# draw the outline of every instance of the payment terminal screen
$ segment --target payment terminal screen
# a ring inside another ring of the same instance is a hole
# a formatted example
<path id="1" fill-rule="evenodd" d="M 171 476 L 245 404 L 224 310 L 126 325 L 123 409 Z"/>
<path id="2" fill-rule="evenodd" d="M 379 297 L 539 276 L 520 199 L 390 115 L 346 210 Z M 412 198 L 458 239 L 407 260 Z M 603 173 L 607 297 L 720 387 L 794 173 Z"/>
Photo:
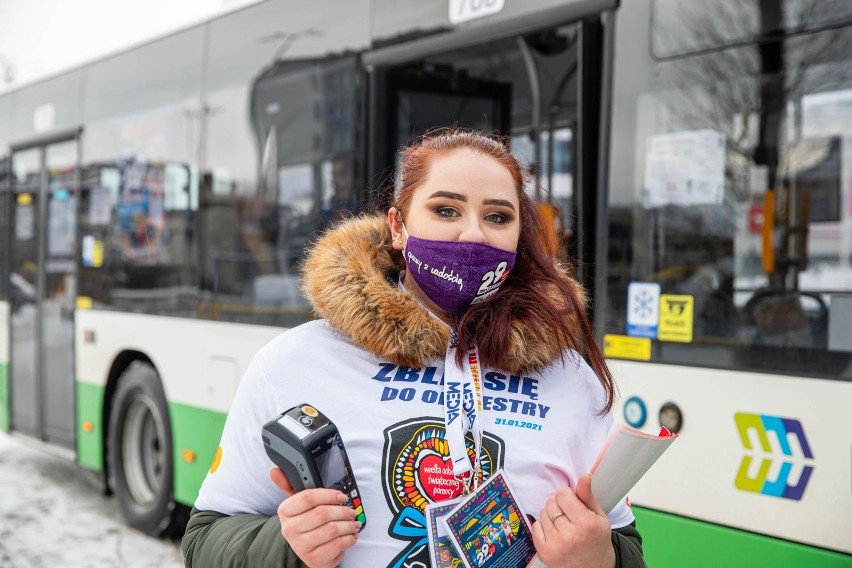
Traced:
<path id="1" fill-rule="evenodd" d="M 339 434 L 335 434 L 334 439 L 327 451 L 317 457 L 317 467 L 321 476 L 323 486 L 327 488 L 337 488 L 334 486 L 343 486 L 348 479 L 344 461 L 343 447 Z"/>

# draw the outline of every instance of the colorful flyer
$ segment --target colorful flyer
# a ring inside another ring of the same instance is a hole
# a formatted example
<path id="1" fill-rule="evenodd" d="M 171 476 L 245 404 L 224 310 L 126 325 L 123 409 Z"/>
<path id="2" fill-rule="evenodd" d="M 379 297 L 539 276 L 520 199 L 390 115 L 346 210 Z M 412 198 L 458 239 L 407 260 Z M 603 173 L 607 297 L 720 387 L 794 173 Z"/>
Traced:
<path id="1" fill-rule="evenodd" d="M 510 488 L 502 470 L 498 470 L 477 492 L 467 497 L 443 517 L 442 521 L 466 568 L 525 568 L 535 554 L 530 527 L 525 514 Z"/>
<path id="2" fill-rule="evenodd" d="M 431 564 L 433 568 L 454 568 L 462 563 L 454 545 L 447 533 L 446 526 L 439 521 L 462 501 L 459 497 L 448 501 L 427 504 L 425 508 Z"/>

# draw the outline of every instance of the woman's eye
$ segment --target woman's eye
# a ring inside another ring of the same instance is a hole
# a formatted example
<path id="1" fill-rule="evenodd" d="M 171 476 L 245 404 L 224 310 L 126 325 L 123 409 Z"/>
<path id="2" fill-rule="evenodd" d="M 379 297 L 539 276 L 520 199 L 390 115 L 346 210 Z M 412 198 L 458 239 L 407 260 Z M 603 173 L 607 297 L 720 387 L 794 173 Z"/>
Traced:
<path id="1" fill-rule="evenodd" d="M 437 212 L 440 216 L 447 217 L 453 217 L 458 216 L 458 212 L 455 209 L 447 207 L 437 208 Z"/>
<path id="2" fill-rule="evenodd" d="M 508 221 L 506 215 L 499 213 L 492 213 L 484 217 L 487 221 L 500 224 L 504 223 Z"/>

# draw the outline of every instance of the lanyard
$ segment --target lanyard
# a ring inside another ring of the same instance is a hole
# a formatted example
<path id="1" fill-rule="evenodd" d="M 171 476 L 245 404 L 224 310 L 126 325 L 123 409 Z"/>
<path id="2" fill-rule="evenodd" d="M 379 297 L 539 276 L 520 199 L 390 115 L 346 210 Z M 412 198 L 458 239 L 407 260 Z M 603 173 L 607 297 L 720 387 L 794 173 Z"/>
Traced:
<path id="1" fill-rule="evenodd" d="M 482 410 L 481 378 L 478 351 L 475 345 L 469 351 L 460 368 L 456 362 L 457 345 L 452 332 L 452 341 L 446 352 L 444 371 L 444 407 L 446 438 L 453 467 L 453 472 L 457 479 L 467 478 L 465 489 L 467 494 L 472 481 L 475 491 L 478 486 L 482 440 L 482 426 L 481 422 Z M 465 436 L 470 431 L 474 441 L 474 459 L 472 468 L 465 441 Z"/>
<path id="2" fill-rule="evenodd" d="M 453 466 L 454 477 L 464 486 L 464 493 L 468 495 L 472 484 L 474 492 L 478 489 L 482 440 L 482 424 L 483 404 L 481 390 L 481 370 L 477 348 L 475 343 L 464 359 L 461 369 L 456 362 L 457 342 L 455 331 L 450 328 L 451 340 L 445 356 L 444 375 L 444 402 L 445 436 Z M 474 453 L 473 468 L 466 449 L 465 436 L 470 431 L 474 441 Z M 423 307 L 431 317 L 446 324 L 425 306 Z M 405 291 L 402 272 L 399 279 L 399 287 Z"/>

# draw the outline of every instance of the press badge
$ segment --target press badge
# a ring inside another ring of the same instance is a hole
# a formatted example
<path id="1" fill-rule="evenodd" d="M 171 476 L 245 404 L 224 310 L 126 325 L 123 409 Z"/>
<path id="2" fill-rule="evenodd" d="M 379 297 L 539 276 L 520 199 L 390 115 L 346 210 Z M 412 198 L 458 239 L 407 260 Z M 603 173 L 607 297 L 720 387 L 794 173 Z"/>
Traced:
<path id="1" fill-rule="evenodd" d="M 477 491 L 464 498 L 441 519 L 449 539 L 466 568 L 525 568 L 535 555 L 531 529 L 526 516 L 510 487 L 501 469 L 479 487 Z M 438 562 L 435 566 L 445 566 Z"/>
<path id="2" fill-rule="evenodd" d="M 426 519 L 430 561 L 433 568 L 449 568 L 457 566 L 462 563 L 461 557 L 457 551 L 455 545 L 449 536 L 445 525 L 441 522 L 444 516 L 451 511 L 461 502 L 462 498 L 458 498 L 440 502 L 427 504 L 424 511 Z"/>

